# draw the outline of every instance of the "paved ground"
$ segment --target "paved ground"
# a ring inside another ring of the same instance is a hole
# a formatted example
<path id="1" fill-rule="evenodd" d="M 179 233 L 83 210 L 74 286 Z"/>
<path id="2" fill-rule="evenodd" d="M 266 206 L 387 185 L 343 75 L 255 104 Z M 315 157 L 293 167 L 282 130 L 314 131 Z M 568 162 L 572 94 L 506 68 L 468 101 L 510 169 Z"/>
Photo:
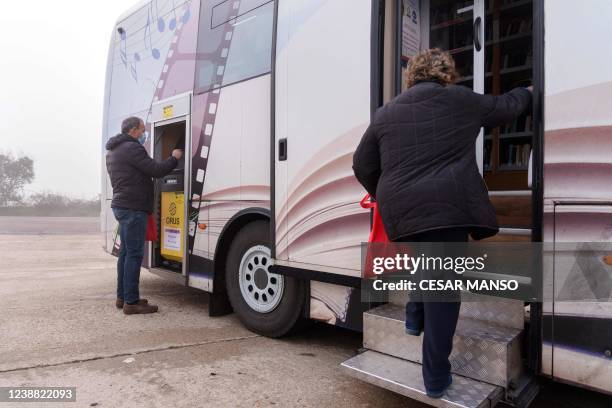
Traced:
<path id="1" fill-rule="evenodd" d="M 40 234 L 48 235 L 87 234 L 98 233 L 100 230 L 99 218 L 95 217 L 31 217 L 27 216 L 19 217 L 0 216 L 0 234 L 13 234 L 17 235 Z"/>
<path id="2" fill-rule="evenodd" d="M 141 291 L 162 308 L 159 314 L 144 316 L 125 316 L 114 308 L 114 258 L 102 252 L 96 219 L 38 219 L 10 220 L 0 216 L 0 386 L 77 386 L 77 403 L 66 403 L 66 407 L 199 407 L 204 406 L 227 407 L 423 407 L 412 401 L 345 376 L 339 370 L 339 364 L 352 355 L 361 345 L 361 335 L 320 324 L 304 333 L 280 340 L 259 337 L 244 329 L 233 315 L 217 318 L 207 317 L 206 295 L 198 291 L 175 285 L 143 271 Z M 535 407 L 612 407 L 602 396 L 566 386 L 544 384 L 544 390 Z M 41 404 L 20 403 L 12 405 L 24 408 Z M 17 227 L 26 225 L 27 235 Z M 52 235 L 45 235 L 47 228 L 53 228 Z M 56 408 L 60 404 L 46 404 Z"/>

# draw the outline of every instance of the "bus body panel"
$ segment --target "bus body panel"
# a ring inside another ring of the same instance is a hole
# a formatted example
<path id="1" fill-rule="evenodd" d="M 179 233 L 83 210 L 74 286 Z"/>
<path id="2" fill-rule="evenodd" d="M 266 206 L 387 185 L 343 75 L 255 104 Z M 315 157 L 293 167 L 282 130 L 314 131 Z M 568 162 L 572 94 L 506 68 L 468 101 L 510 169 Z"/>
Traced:
<path id="1" fill-rule="evenodd" d="M 557 379 L 612 393 L 612 363 L 605 354 L 612 346 L 612 299 L 610 266 L 603 262 L 604 253 L 594 253 L 587 258 L 579 257 L 564 249 L 569 243 L 610 242 L 612 237 L 612 157 L 609 153 L 612 143 L 612 72 L 608 68 L 612 60 L 612 46 L 609 41 L 609 23 L 612 19 L 612 2 L 601 0 L 589 1 L 589 7 L 576 7 L 576 3 L 569 0 L 545 0 L 545 83 L 544 222 L 544 241 L 556 243 L 553 270 L 547 277 L 544 310 L 544 335 L 542 372 Z M 588 250 L 588 244 L 578 244 L 577 250 Z"/>
<path id="2" fill-rule="evenodd" d="M 275 182 L 276 258 L 285 265 L 294 263 L 305 264 L 316 270 L 318 265 L 345 269 L 346 273 L 358 276 L 360 268 L 360 243 L 367 240 L 369 229 L 369 213 L 360 208 L 358 203 L 365 193 L 352 174 L 352 155 L 370 119 L 370 50 L 371 2 L 342 0 L 330 1 L 313 1 L 279 0 L 276 72 L 276 127 Z M 287 161 L 279 160 L 278 144 L 283 139 L 287 139 Z"/>

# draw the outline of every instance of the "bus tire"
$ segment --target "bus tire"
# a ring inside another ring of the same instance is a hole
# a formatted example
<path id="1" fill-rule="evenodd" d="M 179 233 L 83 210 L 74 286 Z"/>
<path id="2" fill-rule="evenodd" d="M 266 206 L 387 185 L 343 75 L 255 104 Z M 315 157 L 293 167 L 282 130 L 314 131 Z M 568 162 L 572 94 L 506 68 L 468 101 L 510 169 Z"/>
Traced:
<path id="1" fill-rule="evenodd" d="M 269 237 L 270 224 L 266 221 L 258 220 L 245 225 L 236 235 L 230 247 L 226 264 L 226 290 L 233 309 L 244 326 L 255 333 L 270 337 L 280 337 L 291 331 L 301 318 L 306 299 L 304 282 L 292 277 L 273 274 L 269 273 L 268 269 L 271 264 Z"/>

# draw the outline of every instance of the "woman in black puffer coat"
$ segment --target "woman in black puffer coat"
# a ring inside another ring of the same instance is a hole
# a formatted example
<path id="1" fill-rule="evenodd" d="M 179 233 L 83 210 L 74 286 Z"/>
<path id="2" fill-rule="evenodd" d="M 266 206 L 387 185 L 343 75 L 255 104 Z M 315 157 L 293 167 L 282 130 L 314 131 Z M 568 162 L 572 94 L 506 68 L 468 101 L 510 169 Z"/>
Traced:
<path id="1" fill-rule="evenodd" d="M 481 127 L 495 127 L 515 120 L 527 107 L 531 100 L 530 88 L 517 88 L 501 96 L 481 95 L 465 87 L 453 84 L 457 76 L 454 62 L 449 54 L 438 49 L 423 50 L 412 58 L 407 74 L 407 89 L 376 112 L 353 157 L 353 169 L 358 180 L 377 201 L 384 226 L 390 240 L 398 242 L 467 242 L 469 233 L 475 240 L 495 235 L 498 231 L 496 216 L 483 179 L 478 170 L 475 143 Z M 417 336 L 424 329 L 423 356 L 423 376 L 428 395 L 439 398 L 451 382 L 449 357 L 460 306 L 460 302 L 408 302 L 406 310 L 406 332 Z"/>

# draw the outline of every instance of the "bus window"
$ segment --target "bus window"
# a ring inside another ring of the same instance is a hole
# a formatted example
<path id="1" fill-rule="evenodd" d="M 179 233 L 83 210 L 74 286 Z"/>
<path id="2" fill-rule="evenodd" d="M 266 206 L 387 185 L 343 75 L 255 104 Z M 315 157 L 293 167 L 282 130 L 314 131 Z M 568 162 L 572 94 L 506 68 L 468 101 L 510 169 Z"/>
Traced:
<path id="1" fill-rule="evenodd" d="M 201 12 L 201 22 L 198 43 L 195 86 L 197 93 L 205 92 L 216 86 L 224 86 L 270 72 L 274 5 L 273 1 L 266 1 L 252 1 L 242 2 L 237 12 L 231 7 L 224 7 L 225 3 L 232 4 L 234 2 L 223 2 L 216 5 L 203 6 Z"/>

